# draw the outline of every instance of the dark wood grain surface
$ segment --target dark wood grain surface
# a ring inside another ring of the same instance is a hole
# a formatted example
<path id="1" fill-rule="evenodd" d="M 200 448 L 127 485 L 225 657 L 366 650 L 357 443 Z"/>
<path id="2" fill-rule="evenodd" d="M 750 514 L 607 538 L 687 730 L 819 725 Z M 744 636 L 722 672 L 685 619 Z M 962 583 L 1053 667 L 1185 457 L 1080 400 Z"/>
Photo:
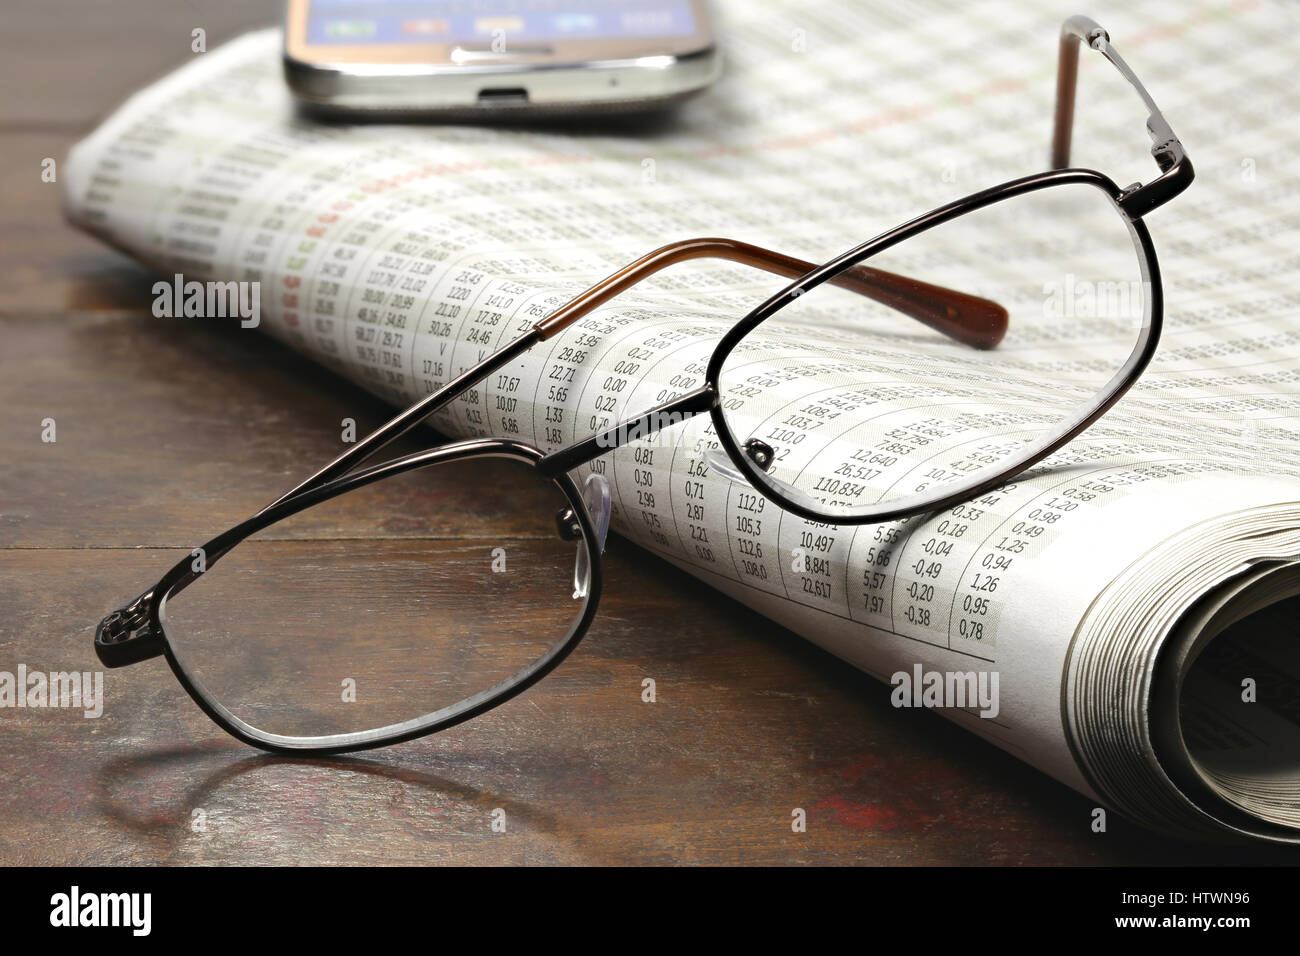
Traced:
<path id="1" fill-rule="evenodd" d="M 1279 850 L 1174 843 L 1113 818 L 1105 835 L 1090 831 L 1091 802 L 932 714 L 892 709 L 886 688 L 629 544 L 613 541 L 598 623 L 569 661 L 530 692 L 483 717 L 434 737 L 347 759 L 289 759 L 267 756 L 230 740 L 192 704 L 160 660 L 105 673 L 106 712 L 96 720 L 62 709 L 0 709 L 0 863 L 688 863 L 1038 864 L 1089 863 L 1294 862 Z M 339 448 L 339 421 L 350 415 L 362 430 L 389 412 L 378 401 L 257 334 L 231 326 L 152 318 L 149 274 L 62 222 L 58 186 L 40 182 L 41 159 L 56 157 L 133 89 L 189 57 L 189 30 L 203 25 L 212 44 L 275 16 L 257 2 L 103 4 L 47 0 L 7 5 L 0 40 L 0 357 L 0 670 L 91 670 L 93 625 L 204 538 L 249 515 Z M 370 511 L 359 507 L 345 519 L 350 534 L 379 536 Z M 791 832 L 794 808 L 807 811 L 807 833 Z M 657 703 L 641 702 L 642 679 L 657 683 Z M 57 442 L 40 441 L 45 418 L 57 421 Z M 506 832 L 490 827 L 496 809 L 505 810 Z"/>

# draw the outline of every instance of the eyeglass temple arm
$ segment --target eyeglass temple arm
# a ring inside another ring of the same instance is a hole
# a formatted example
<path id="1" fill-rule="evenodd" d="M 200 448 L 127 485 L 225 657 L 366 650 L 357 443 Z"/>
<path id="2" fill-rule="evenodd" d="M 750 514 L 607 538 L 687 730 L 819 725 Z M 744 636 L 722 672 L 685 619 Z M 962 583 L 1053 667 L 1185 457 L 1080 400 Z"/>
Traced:
<path id="1" fill-rule="evenodd" d="M 453 400 L 467 388 L 518 357 L 540 341 L 549 338 L 645 278 L 673 264 L 695 258 L 719 258 L 753 266 L 790 278 L 798 278 L 817 268 L 812 263 L 756 246 L 728 239 L 702 238 L 670 244 L 651 252 L 572 299 L 520 337 L 361 439 L 344 453 L 270 504 L 268 508 L 347 473 Z M 894 308 L 955 339 L 976 348 L 987 349 L 996 346 L 1007 330 L 1007 310 L 993 301 L 869 267 L 856 265 L 828 281 Z"/>
<path id="2" fill-rule="evenodd" d="M 1130 217 L 1137 218 L 1168 201 L 1186 189 L 1194 177 L 1194 171 L 1182 145 L 1149 93 L 1117 51 L 1110 45 L 1108 33 L 1094 21 L 1085 16 L 1073 16 L 1066 20 L 1061 30 L 1051 164 L 1054 169 L 1068 167 L 1075 106 L 1080 43 L 1084 43 L 1101 54 L 1114 65 L 1136 91 L 1148 110 L 1147 128 L 1153 142 L 1151 153 L 1162 172 L 1158 178 L 1146 184 L 1133 184 L 1123 191 L 1118 204 Z"/>
<path id="3" fill-rule="evenodd" d="M 950 337 L 975 348 L 990 349 L 999 343 L 1007 330 L 1008 311 L 997 302 L 861 265 L 847 269 L 827 281 L 897 310 Z M 545 340 L 644 279 L 675 263 L 698 258 L 716 258 L 748 265 L 795 280 L 817 268 L 814 264 L 757 246 L 728 239 L 698 238 L 666 245 L 642 257 L 581 294 L 535 326 Z"/>
<path id="4" fill-rule="evenodd" d="M 542 340 L 534 326 L 451 381 L 401 412 L 384 424 L 362 438 L 328 464 L 266 506 L 263 511 L 276 506 L 297 495 L 343 476 L 457 398 L 468 388 L 519 357 Z"/>

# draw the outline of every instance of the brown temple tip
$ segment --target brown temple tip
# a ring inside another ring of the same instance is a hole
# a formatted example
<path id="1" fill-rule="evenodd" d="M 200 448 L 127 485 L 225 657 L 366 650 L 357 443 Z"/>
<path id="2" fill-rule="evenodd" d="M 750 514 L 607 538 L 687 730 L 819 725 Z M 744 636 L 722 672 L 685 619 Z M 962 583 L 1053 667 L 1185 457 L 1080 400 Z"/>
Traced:
<path id="1" fill-rule="evenodd" d="M 863 294 L 885 305 L 895 309 L 954 339 L 972 347 L 984 350 L 995 348 L 1003 339 L 1009 326 L 1009 315 L 1006 309 L 995 301 L 865 266 L 855 266 L 846 270 L 834 279 L 832 283 Z"/>
<path id="2" fill-rule="evenodd" d="M 992 349 L 1001 341 L 1008 327 L 1008 312 L 997 302 L 888 272 L 861 265 L 848 268 L 831 279 L 830 283 L 858 293 L 905 314 L 954 339 L 977 349 Z M 676 263 L 695 258 L 719 258 L 763 269 L 793 280 L 816 269 L 812 263 L 744 243 L 720 238 L 700 238 L 673 243 L 651 252 L 598 283 L 534 325 L 535 332 L 544 341 L 651 274 Z"/>

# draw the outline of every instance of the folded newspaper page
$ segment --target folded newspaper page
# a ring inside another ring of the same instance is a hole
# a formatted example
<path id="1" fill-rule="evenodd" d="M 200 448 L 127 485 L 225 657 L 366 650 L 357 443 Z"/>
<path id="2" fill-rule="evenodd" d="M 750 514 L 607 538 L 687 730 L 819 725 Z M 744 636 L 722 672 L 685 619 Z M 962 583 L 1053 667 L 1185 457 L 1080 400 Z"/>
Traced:
<path id="1" fill-rule="evenodd" d="M 882 525 L 828 526 L 784 513 L 733 472 L 706 415 L 692 418 L 597 460 L 613 491 L 613 529 L 873 675 L 900 706 L 929 706 L 1110 808 L 1163 831 L 1300 839 L 1300 382 L 1300 191 L 1286 171 L 1297 143 L 1293 12 L 1282 5 L 1164 4 L 1141 11 L 1090 9 L 1160 101 L 1199 169 L 1190 191 L 1149 218 L 1165 281 L 1165 336 L 1152 364 L 1134 390 L 1085 434 L 1010 484 L 937 514 Z M 952 198 L 1046 168 L 1060 18 L 1011 3 L 903 14 L 882 4 L 771 2 L 721 5 L 726 78 L 668 120 L 566 129 L 419 125 L 322 126 L 298 117 L 281 77 L 279 31 L 255 32 L 204 55 L 134 97 L 73 150 L 64 176 L 69 218 L 173 281 L 245 282 L 257 301 L 241 318 L 400 406 L 428 394 L 600 279 L 662 244 L 699 236 L 730 237 L 818 263 Z M 431 424 L 449 437 L 507 436 L 555 450 L 697 386 L 718 337 L 787 280 L 732 264 L 701 261 L 673 267 L 600 308 L 436 416 Z M 906 456 L 937 436 L 913 420 L 881 461 L 843 456 L 813 418 L 834 414 L 855 425 L 865 404 L 820 382 L 816 408 L 770 421 L 781 474 L 851 482 L 884 467 L 920 480 Z M 1083 58 L 1073 163 L 1102 170 L 1121 184 L 1153 176 L 1140 103 L 1111 69 Z M 804 397 L 788 372 L 793 362 L 853 361 L 832 324 L 791 341 L 755 338 L 747 382 L 761 407 L 792 408 Z M 915 369 L 876 362 L 872 401 L 916 395 Z M 1012 425 L 1030 400 L 971 380 L 972 402 L 1006 405 Z M 1007 241 L 1003 258 L 1012 271 L 1028 246 Z M 1041 290 L 1077 306 L 1081 290 Z"/>

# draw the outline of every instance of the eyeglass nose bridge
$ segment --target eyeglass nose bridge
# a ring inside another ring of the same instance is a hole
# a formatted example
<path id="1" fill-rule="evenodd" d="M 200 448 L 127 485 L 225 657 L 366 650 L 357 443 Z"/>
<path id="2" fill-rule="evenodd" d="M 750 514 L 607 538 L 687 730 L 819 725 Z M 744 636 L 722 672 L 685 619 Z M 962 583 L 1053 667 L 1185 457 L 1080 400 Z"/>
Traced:
<path id="1" fill-rule="evenodd" d="M 583 487 L 583 502 L 596 533 L 599 551 L 603 553 L 610 523 L 611 509 L 611 495 L 608 482 L 603 475 L 592 473 L 586 480 Z M 588 595 L 590 584 L 590 553 L 585 543 L 577 549 L 574 572 L 574 600 L 580 600 Z M 563 540 L 583 542 L 582 526 L 572 507 L 559 510 L 556 516 L 557 531 Z"/>

